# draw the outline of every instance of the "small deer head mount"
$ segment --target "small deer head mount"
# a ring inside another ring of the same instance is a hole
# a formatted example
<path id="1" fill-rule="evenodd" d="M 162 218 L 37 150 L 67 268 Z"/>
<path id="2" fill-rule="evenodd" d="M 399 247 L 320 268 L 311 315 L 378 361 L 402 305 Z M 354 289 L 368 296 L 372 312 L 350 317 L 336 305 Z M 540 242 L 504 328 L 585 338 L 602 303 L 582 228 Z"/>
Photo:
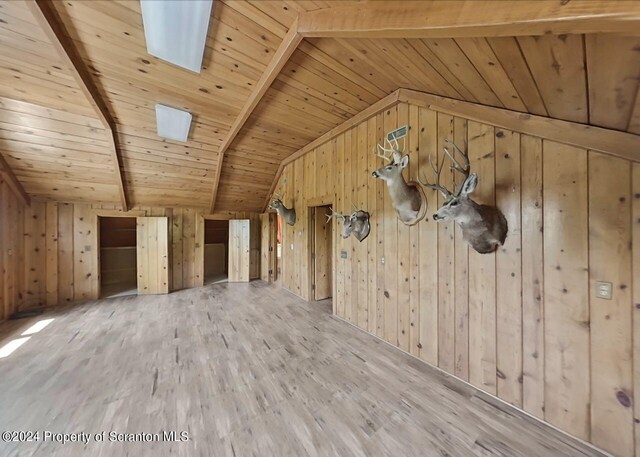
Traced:
<path id="1" fill-rule="evenodd" d="M 438 169 L 434 165 L 430 155 L 429 160 L 435 176 L 435 184 L 431 184 L 426 179 L 420 182 L 425 186 L 440 191 L 446 201 L 442 207 L 432 216 L 435 221 L 448 220 L 453 220 L 462 228 L 463 238 L 479 253 L 487 253 L 494 252 L 498 246 L 503 245 L 507 234 L 508 228 L 506 219 L 500 210 L 494 206 L 476 204 L 469 196 L 476 188 L 478 181 L 478 177 L 476 173 L 469 175 L 470 169 L 470 162 L 467 154 L 461 151 L 456 145 L 445 140 L 454 147 L 453 155 L 445 146 L 444 151 L 446 156 L 452 161 L 451 170 L 457 171 L 462 175 L 461 184 L 455 187 L 453 193 L 440 184 L 440 176 L 444 163 L 444 159 Z M 464 164 L 460 163 L 455 157 L 456 152 L 462 157 Z"/>
<path id="2" fill-rule="evenodd" d="M 416 183 L 407 183 L 403 176 L 403 170 L 409 165 L 409 155 L 403 155 L 406 144 L 404 140 L 402 151 L 399 147 L 397 139 L 390 140 L 385 137 L 385 147 L 378 143 L 377 150 L 373 151 L 375 155 L 382 158 L 389 163 L 373 172 L 372 176 L 376 178 L 382 179 L 386 182 L 393 206 L 397 213 L 400 220 L 407 225 L 413 225 L 423 218 L 426 213 L 426 200 L 421 188 Z"/>
<path id="3" fill-rule="evenodd" d="M 356 209 L 351 215 L 345 215 L 341 213 L 336 213 L 331 209 L 332 213 L 327 215 L 327 222 L 334 217 L 343 221 L 343 231 L 342 238 L 347 239 L 353 233 L 357 240 L 361 242 L 370 234 L 370 222 L 369 220 L 370 216 L 368 212 Z"/>
<path id="4" fill-rule="evenodd" d="M 296 221 L 296 213 L 294 208 L 286 208 L 282 201 L 282 196 L 274 193 L 273 197 L 268 207 L 275 210 L 283 219 L 287 224 L 293 226 Z"/>

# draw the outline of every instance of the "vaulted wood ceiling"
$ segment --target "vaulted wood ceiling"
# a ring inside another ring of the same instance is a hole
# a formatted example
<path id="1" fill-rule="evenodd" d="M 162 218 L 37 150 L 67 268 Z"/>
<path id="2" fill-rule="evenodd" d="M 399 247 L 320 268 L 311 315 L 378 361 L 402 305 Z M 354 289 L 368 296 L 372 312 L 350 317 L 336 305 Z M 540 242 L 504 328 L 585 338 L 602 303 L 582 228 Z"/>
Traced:
<path id="1" fill-rule="evenodd" d="M 260 211 L 281 161 L 324 133 L 400 87 L 483 104 L 640 134 L 640 101 L 637 96 L 640 74 L 640 38 L 609 34 L 524 36 L 520 37 L 399 39 L 309 38 L 302 41 L 231 144 L 218 170 L 220 146 L 299 12 L 353 3 L 316 1 L 215 1 L 202 73 L 194 74 L 146 54 L 139 1 L 82 1 L 73 0 L 54 3 L 59 19 L 89 72 L 116 125 L 128 196 L 133 205 L 208 207 L 219 170 L 220 177 L 215 210 Z M 30 196 L 70 201 L 118 202 L 118 186 L 112 177 L 116 172 L 102 124 L 24 2 L 2 2 L 0 12 L 0 151 Z M 155 102 L 188 110 L 194 114 L 194 124 L 187 143 L 164 140 L 155 135 Z"/>

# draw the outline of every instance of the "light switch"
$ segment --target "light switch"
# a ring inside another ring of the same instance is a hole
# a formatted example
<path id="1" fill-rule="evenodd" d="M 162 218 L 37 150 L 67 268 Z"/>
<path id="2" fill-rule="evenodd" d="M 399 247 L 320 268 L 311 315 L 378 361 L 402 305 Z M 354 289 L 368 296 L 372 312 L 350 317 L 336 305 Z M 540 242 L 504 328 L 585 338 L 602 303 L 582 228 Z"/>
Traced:
<path id="1" fill-rule="evenodd" d="M 348 258 L 348 254 L 347 251 L 342 250 L 340 254 L 340 255 L 342 259 L 346 259 Z"/>
<path id="2" fill-rule="evenodd" d="M 598 298 L 612 300 L 612 283 L 608 282 L 598 281 L 596 284 L 596 297 Z"/>
<path id="3" fill-rule="evenodd" d="M 291 243 L 290 248 L 292 251 L 294 249 L 294 245 L 295 244 Z"/>

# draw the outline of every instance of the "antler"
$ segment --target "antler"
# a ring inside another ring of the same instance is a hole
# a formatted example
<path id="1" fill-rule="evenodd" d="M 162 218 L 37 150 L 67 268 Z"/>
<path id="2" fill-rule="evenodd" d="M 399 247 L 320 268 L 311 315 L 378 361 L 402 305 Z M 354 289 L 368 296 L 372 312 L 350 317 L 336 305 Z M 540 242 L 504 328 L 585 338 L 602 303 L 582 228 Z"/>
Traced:
<path id="1" fill-rule="evenodd" d="M 334 217 L 343 220 L 347 217 L 341 213 L 336 212 L 332 209 L 334 208 L 330 208 L 331 212 L 331 214 L 325 214 L 325 215 L 327 218 L 327 222 L 328 222 Z"/>
<path id="2" fill-rule="evenodd" d="M 443 148 L 445 153 L 454 163 L 450 168 L 457 171 L 462 174 L 463 178 L 458 189 L 456 185 L 454 196 L 459 196 L 463 185 L 466 179 L 468 178 L 470 170 L 470 162 L 468 156 L 468 154 L 459 149 L 455 144 L 451 142 L 447 139 L 445 139 L 445 142 L 452 145 L 456 152 L 460 154 L 464 160 L 464 165 L 462 165 L 458 162 L 453 154 L 445 147 Z"/>
<path id="3" fill-rule="evenodd" d="M 423 185 L 432 189 L 440 191 L 440 192 L 446 200 L 450 198 L 454 195 L 443 186 L 439 184 L 441 172 L 444 164 L 443 160 L 438 169 L 433 163 L 431 154 L 429 154 L 429 162 L 432 169 L 434 173 L 436 180 L 434 184 L 429 183 L 423 174 L 424 182 L 418 178 L 418 181 Z"/>
<path id="4" fill-rule="evenodd" d="M 454 188 L 454 192 L 451 192 L 439 183 L 442 169 L 444 165 L 444 159 L 438 168 L 435 167 L 432 160 L 431 153 L 429 156 L 429 162 L 434 172 L 436 179 L 435 185 L 430 183 L 425 178 L 424 182 L 418 179 L 420 183 L 427 187 L 440 191 L 443 196 L 447 199 L 459 196 L 465 181 L 468 178 L 470 170 L 470 162 L 467 154 L 462 151 L 453 143 L 446 139 L 445 140 L 446 143 L 452 145 L 455 151 L 461 155 L 464 160 L 464 165 L 462 165 L 446 147 L 443 148 L 446 156 L 450 158 L 453 163 L 450 167 L 451 170 L 457 171 L 463 175 L 463 178 L 459 187 Z"/>
<path id="5" fill-rule="evenodd" d="M 386 137 L 384 141 L 384 144 L 390 147 L 385 147 L 380 144 L 377 144 L 377 148 L 373 151 L 375 155 L 382 158 L 390 163 L 399 162 L 401 157 L 404 152 L 406 145 L 406 141 L 403 136 L 403 146 L 401 151 L 398 142 L 396 138 L 393 138 L 393 143 Z M 377 151 L 382 151 L 382 155 L 381 153 Z M 392 155 L 387 155 L 390 153 Z"/>

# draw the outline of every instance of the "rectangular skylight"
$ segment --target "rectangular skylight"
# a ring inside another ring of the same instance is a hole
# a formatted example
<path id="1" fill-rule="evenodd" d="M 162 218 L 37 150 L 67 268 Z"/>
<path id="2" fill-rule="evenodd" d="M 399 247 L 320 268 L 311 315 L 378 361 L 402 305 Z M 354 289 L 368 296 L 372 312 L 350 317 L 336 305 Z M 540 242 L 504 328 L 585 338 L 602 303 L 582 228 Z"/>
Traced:
<path id="1" fill-rule="evenodd" d="M 191 113 L 163 105 L 159 104 L 156 104 L 156 110 L 157 132 L 160 137 L 184 142 L 187 141 L 191 123 L 192 117 Z"/>
<path id="2" fill-rule="evenodd" d="M 147 50 L 149 54 L 200 74 L 207 35 L 213 0 L 141 0 L 141 6 Z"/>

